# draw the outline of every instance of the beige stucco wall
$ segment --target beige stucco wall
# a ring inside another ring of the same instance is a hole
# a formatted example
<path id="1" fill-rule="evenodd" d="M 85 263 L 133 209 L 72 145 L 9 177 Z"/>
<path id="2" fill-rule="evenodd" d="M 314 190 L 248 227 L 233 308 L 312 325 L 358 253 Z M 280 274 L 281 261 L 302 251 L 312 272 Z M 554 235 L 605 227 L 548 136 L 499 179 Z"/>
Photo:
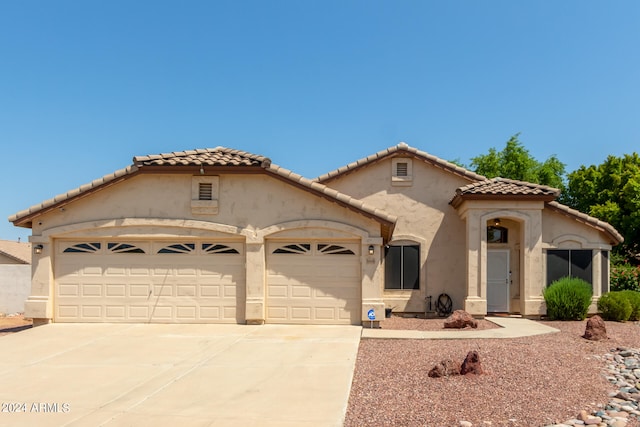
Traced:
<path id="1" fill-rule="evenodd" d="M 264 241 L 286 230 L 289 237 L 307 237 L 311 228 L 319 237 L 358 239 L 365 248 L 372 244 L 376 246 L 376 254 L 371 258 L 363 248 L 363 298 L 373 303 L 378 313 L 383 317 L 383 307 L 380 294 L 372 283 L 379 281 L 380 225 L 376 222 L 348 209 L 267 175 L 222 175 L 219 179 L 217 214 L 193 214 L 192 209 L 192 176 L 177 174 L 155 175 L 136 176 L 36 218 L 33 223 L 32 242 L 44 244 L 43 254 L 34 256 L 32 293 L 26 305 L 29 316 L 37 318 L 52 318 L 53 272 L 52 248 L 55 238 L 90 236 L 126 236 L 130 238 L 197 236 L 211 236 L 239 238 L 245 241 L 247 258 L 247 318 L 258 322 L 264 318 L 264 279 L 265 264 Z"/>
<path id="2" fill-rule="evenodd" d="M 463 308 L 466 290 L 466 257 L 465 224 L 449 203 L 457 187 L 467 185 L 469 181 L 434 167 L 420 160 L 412 159 L 412 186 L 396 186 L 392 181 L 392 159 L 388 159 L 326 183 L 331 187 L 360 199 L 398 217 L 392 241 L 412 241 L 420 244 L 421 270 L 419 291 L 384 290 L 384 300 L 387 307 L 393 307 L 394 311 L 413 312 L 425 312 L 425 297 L 432 296 L 434 302 L 441 293 L 447 293 L 453 299 L 453 309 Z M 380 274 L 384 279 L 384 270 Z M 383 279 L 380 286 L 384 287 Z"/>
<path id="3" fill-rule="evenodd" d="M 544 249 L 553 247 L 594 249 L 594 307 L 601 288 L 601 255 L 599 251 L 610 249 L 606 236 L 594 228 L 546 209 L 543 201 L 485 200 L 466 201 L 456 209 L 448 204 L 457 188 L 466 185 L 469 181 L 414 158 L 410 159 L 412 166 L 412 181 L 410 186 L 395 185 L 392 176 L 393 159 L 390 158 L 343 175 L 327 184 L 340 191 L 354 196 L 398 217 L 392 241 L 414 241 L 421 245 L 421 282 L 419 291 L 383 291 L 386 305 L 398 311 L 419 312 L 425 310 L 425 296 L 432 296 L 434 301 L 441 292 L 452 296 L 454 309 L 462 308 L 477 316 L 487 314 L 487 258 L 489 249 L 509 249 L 509 267 L 511 275 L 509 311 L 533 317 L 546 314 L 542 292 L 546 284 L 546 259 Z M 503 226 L 509 228 L 509 244 L 488 244 L 486 239 L 487 227 L 496 218 L 500 218 Z"/>

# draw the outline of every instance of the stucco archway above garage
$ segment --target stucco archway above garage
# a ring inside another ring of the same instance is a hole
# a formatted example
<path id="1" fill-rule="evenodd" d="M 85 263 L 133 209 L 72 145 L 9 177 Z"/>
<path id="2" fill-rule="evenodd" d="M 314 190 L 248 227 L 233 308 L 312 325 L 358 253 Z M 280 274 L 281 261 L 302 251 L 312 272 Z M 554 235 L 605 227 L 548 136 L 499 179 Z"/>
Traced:
<path id="1" fill-rule="evenodd" d="M 170 238 L 175 237 L 182 237 L 186 234 L 195 237 L 228 237 L 232 236 L 241 237 L 253 236 L 253 231 L 239 228 L 235 226 L 206 221 L 164 218 L 123 218 L 121 219 L 114 219 L 90 221 L 63 225 L 43 230 L 41 236 L 45 239 L 60 237 L 68 238 L 77 236 L 88 237 L 116 236 L 131 237 L 141 237 L 154 236 Z"/>

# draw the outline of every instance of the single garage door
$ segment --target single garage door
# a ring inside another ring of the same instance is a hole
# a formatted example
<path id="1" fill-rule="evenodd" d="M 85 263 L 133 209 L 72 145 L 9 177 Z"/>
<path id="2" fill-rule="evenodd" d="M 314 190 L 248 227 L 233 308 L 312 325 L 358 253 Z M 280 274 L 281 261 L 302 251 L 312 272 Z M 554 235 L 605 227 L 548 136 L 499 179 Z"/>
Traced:
<path id="1" fill-rule="evenodd" d="M 244 323 L 245 283 L 243 244 L 239 242 L 188 241 L 183 242 L 89 240 L 85 241 L 57 241 L 54 269 L 55 279 L 54 321 L 61 322 L 200 323 Z"/>
<path id="2" fill-rule="evenodd" d="M 360 324 L 361 290 L 361 268 L 358 243 L 338 243 L 306 241 L 302 242 L 270 242 L 267 247 L 267 298 L 266 321 L 270 323 L 313 324 Z"/>

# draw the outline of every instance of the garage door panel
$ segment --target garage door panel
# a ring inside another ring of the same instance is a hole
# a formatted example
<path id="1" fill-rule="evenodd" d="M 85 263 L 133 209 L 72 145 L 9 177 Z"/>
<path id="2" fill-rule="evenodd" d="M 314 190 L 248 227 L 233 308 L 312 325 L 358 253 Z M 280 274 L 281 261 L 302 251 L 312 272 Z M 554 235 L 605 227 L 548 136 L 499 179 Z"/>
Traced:
<path id="1" fill-rule="evenodd" d="M 311 298 L 313 289 L 311 287 L 307 286 L 295 285 L 297 286 L 292 286 L 290 287 L 291 293 L 291 298 Z"/>
<path id="2" fill-rule="evenodd" d="M 128 286 L 129 288 L 129 296 L 139 296 L 146 297 L 150 295 L 150 285 L 148 284 L 132 284 Z"/>
<path id="3" fill-rule="evenodd" d="M 155 246 L 163 248 L 167 245 L 149 242 L 137 244 L 147 249 L 132 253 L 109 253 L 105 242 L 88 245 L 91 250 L 84 253 L 64 253 L 69 244 L 59 244 L 57 248 L 54 270 L 56 287 L 54 304 L 56 321 L 67 322 L 129 322 L 194 323 L 211 322 L 236 323 L 244 321 L 245 287 L 243 244 L 235 244 L 235 253 L 216 254 L 214 250 L 204 254 L 196 244 L 179 246 L 190 250 L 177 253 L 158 253 L 148 249 Z M 208 245 L 207 249 L 224 250 L 223 246 Z"/>
<path id="4" fill-rule="evenodd" d="M 220 319 L 221 315 L 219 307 L 205 306 L 200 306 L 199 308 L 199 312 L 200 318 L 204 319 L 215 320 Z"/>
<path id="5" fill-rule="evenodd" d="M 111 306 L 113 305 L 108 305 L 105 309 L 105 315 L 107 319 L 110 319 L 117 320 L 125 318 L 126 314 L 126 307 L 125 307 L 121 305 Z"/>
<path id="6" fill-rule="evenodd" d="M 74 319 L 79 317 L 79 307 L 76 305 L 60 305 L 62 306 L 58 306 L 58 317 L 63 319 L 70 318 Z"/>
<path id="7" fill-rule="evenodd" d="M 100 320 L 102 317 L 102 307 L 97 305 L 96 306 L 88 305 L 83 305 L 81 309 L 82 315 L 82 317 L 91 320 Z"/>
<path id="8" fill-rule="evenodd" d="M 61 284 L 63 285 L 59 285 L 58 290 L 60 296 L 76 297 L 79 296 L 80 292 L 80 285 L 76 284 Z"/>
<path id="9" fill-rule="evenodd" d="M 134 320 L 145 320 L 149 319 L 150 315 L 150 307 L 146 305 L 128 305 L 128 318 Z"/>
<path id="10" fill-rule="evenodd" d="M 312 309 L 309 307 L 293 307 L 289 310 L 291 310 L 291 318 L 294 320 L 299 321 L 310 322 L 313 318 L 311 315 Z"/>
<path id="11" fill-rule="evenodd" d="M 332 307 L 319 307 L 315 308 L 315 317 L 316 319 L 329 321 L 333 320 L 337 317 L 336 314 L 336 310 Z"/>
<path id="12" fill-rule="evenodd" d="M 196 291 L 197 287 L 194 283 L 194 285 L 178 285 L 177 288 L 177 297 L 193 296 L 191 297 L 196 296 Z"/>
<path id="13" fill-rule="evenodd" d="M 99 284 L 86 284 L 81 287 L 82 291 L 82 296 L 85 297 L 102 296 L 102 291 L 103 285 Z"/>
<path id="14" fill-rule="evenodd" d="M 105 268 L 105 270 L 104 275 L 109 277 L 118 276 L 122 277 L 127 276 L 127 268 L 123 266 L 115 266 L 111 265 Z M 100 276 L 103 273 L 99 273 Z"/>
<path id="15" fill-rule="evenodd" d="M 124 297 L 126 296 L 126 292 L 127 286 L 123 284 L 107 284 L 105 287 L 105 295 L 108 297 Z"/>
<path id="16" fill-rule="evenodd" d="M 288 294 L 288 290 L 289 288 L 285 285 L 269 285 L 268 288 L 268 297 L 274 298 L 279 297 L 286 297 Z"/>

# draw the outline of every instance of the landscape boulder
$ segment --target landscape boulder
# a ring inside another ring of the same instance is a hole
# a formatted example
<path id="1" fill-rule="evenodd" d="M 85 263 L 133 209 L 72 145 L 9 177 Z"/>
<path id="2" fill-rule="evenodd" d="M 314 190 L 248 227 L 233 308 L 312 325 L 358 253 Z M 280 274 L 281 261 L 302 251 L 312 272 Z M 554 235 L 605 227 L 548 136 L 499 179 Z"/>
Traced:
<path id="1" fill-rule="evenodd" d="M 479 375 L 483 374 L 483 370 L 481 364 L 478 352 L 476 351 L 470 351 L 463 362 L 460 370 L 460 374 L 463 375 L 472 374 Z"/>
<path id="2" fill-rule="evenodd" d="M 447 360 L 443 360 L 436 365 L 429 371 L 428 376 L 434 378 L 444 377 L 451 376 L 460 375 L 460 364 L 450 359 L 445 359 Z"/>
<path id="3" fill-rule="evenodd" d="M 465 328 L 469 326 L 473 328 L 477 328 L 478 322 L 467 312 L 463 310 L 455 310 L 444 322 L 444 328 L 455 328 L 460 329 Z"/>
<path id="4" fill-rule="evenodd" d="M 585 332 L 583 336 L 586 339 L 596 341 L 605 340 L 607 339 L 606 328 L 605 324 L 603 320 L 599 315 L 596 315 L 590 318 L 589 318 L 586 324 Z"/>

